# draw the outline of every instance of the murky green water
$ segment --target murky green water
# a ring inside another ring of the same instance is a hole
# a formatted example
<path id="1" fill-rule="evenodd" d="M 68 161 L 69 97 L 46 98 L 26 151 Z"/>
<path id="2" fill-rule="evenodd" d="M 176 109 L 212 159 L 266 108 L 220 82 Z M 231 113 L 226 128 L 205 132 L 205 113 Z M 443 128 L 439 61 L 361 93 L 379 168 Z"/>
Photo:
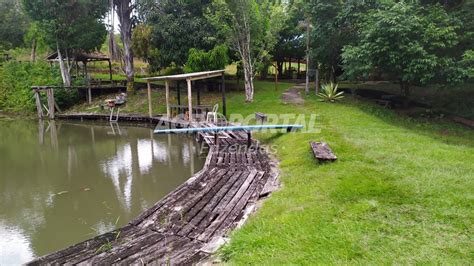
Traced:
<path id="1" fill-rule="evenodd" d="M 189 136 L 167 135 L 154 136 L 151 129 L 120 125 L 111 125 L 107 122 L 99 123 L 62 122 L 12 121 L 0 120 L 0 265 L 17 264 L 26 262 L 37 256 L 43 255 L 124 225 L 202 168 L 205 158 L 198 155 L 198 146 Z"/>

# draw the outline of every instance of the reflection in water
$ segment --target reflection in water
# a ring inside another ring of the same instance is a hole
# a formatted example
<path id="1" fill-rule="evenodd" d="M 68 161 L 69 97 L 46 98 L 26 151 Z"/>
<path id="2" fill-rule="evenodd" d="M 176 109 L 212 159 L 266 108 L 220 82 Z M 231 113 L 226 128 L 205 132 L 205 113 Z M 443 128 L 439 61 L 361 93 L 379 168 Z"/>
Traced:
<path id="1" fill-rule="evenodd" d="M 0 121 L 0 265 L 25 262 L 36 256 L 41 256 L 125 224 L 183 182 L 196 170 L 201 169 L 205 159 L 197 156 L 197 147 L 191 137 L 174 135 L 154 136 L 151 129 L 131 127 L 123 125 L 71 123 L 51 121 L 36 122 L 32 121 Z"/>

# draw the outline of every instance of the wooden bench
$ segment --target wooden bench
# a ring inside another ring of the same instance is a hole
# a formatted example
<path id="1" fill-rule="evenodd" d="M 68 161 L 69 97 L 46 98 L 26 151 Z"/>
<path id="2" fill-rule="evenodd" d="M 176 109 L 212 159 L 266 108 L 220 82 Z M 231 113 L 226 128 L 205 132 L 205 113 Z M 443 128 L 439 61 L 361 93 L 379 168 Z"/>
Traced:
<path id="1" fill-rule="evenodd" d="M 338 160 L 336 156 L 332 151 L 327 143 L 323 142 L 310 142 L 310 145 L 314 154 L 314 155 L 318 161 L 333 161 Z"/>
<path id="2" fill-rule="evenodd" d="M 266 114 L 260 112 L 256 112 L 255 115 L 256 121 L 261 123 L 262 124 L 267 121 L 268 117 Z"/>

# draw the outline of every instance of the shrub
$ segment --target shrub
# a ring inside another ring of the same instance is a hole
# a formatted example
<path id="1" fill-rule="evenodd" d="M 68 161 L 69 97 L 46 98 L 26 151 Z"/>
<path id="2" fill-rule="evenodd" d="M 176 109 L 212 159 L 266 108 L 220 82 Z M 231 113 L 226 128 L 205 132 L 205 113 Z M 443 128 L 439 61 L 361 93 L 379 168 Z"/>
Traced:
<path id="1" fill-rule="evenodd" d="M 321 92 L 317 95 L 321 98 L 320 101 L 332 102 L 336 102 L 336 101 L 341 99 L 344 97 L 343 94 L 345 92 L 338 92 L 338 84 L 335 84 L 331 82 L 332 83 L 323 84 L 321 87 Z"/>
<path id="2" fill-rule="evenodd" d="M 228 54 L 228 50 L 227 46 L 223 45 L 217 45 L 211 50 L 207 52 L 203 50 L 192 48 L 189 50 L 189 54 L 187 62 L 183 70 L 187 73 L 203 71 L 224 69 L 229 61 Z"/>
<path id="3" fill-rule="evenodd" d="M 0 109 L 10 112 L 31 112 L 35 111 L 35 102 L 31 86 L 36 85 L 62 85 L 59 69 L 56 67 L 52 67 L 48 64 L 44 62 L 33 63 L 25 62 L 22 63 L 18 62 L 12 61 L 4 64 L 0 69 Z M 74 102 L 77 98 L 77 92 L 75 91 L 55 90 L 55 98 L 59 106 L 62 107 L 68 106 Z"/>

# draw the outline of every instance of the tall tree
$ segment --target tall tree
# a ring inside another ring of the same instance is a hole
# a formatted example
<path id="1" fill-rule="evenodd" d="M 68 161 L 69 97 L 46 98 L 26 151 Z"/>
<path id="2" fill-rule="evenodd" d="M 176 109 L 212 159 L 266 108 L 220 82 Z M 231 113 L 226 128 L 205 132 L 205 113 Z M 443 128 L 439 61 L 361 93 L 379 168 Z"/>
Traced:
<path id="1" fill-rule="evenodd" d="M 281 30 L 279 33 L 276 45 L 271 53 L 276 63 L 279 74 L 281 78 L 283 74 L 283 66 L 285 59 L 289 58 L 300 59 L 305 57 L 305 50 L 304 29 L 299 26 L 301 21 L 304 19 L 303 14 L 303 1 L 297 1 L 290 1 L 286 8 L 285 16 Z"/>
<path id="2" fill-rule="evenodd" d="M 134 64 L 133 60 L 132 37 L 132 29 L 134 22 L 133 12 L 136 7 L 136 3 L 132 0 L 113 0 L 120 24 L 121 39 L 124 47 L 123 51 L 124 71 L 126 75 L 127 79 L 127 91 L 132 92 L 134 91 Z"/>
<path id="3" fill-rule="evenodd" d="M 0 0 L 0 50 L 6 50 L 23 45 L 23 38 L 27 30 L 28 26 L 28 19 L 23 12 L 19 0 Z"/>
<path id="4" fill-rule="evenodd" d="M 187 61 L 190 49 L 193 48 L 207 51 L 213 48 L 217 43 L 217 32 L 214 26 L 205 18 L 205 13 L 209 6 L 212 0 L 186 0 L 182 1 L 168 0 L 163 0 L 156 3 L 147 5 L 145 17 L 146 22 L 151 29 L 151 48 L 155 50 L 150 59 L 151 69 L 157 70 L 174 64 L 181 68 Z"/>
<path id="5" fill-rule="evenodd" d="M 73 0 L 69 1 L 53 0 L 49 1 L 37 0 L 23 0 L 23 5 L 27 13 L 33 20 L 38 22 L 40 28 L 45 35 L 45 40 L 50 48 L 57 51 L 64 85 L 71 86 L 70 70 L 73 65 L 68 62 L 72 59 L 69 55 L 79 51 L 84 51 L 86 52 L 98 49 L 102 45 L 105 40 L 106 30 L 103 20 L 107 11 L 107 1 L 83 0 Z"/>
<path id="6" fill-rule="evenodd" d="M 348 0 L 344 1 L 324 0 L 309 0 L 306 4 L 306 10 L 314 27 L 311 34 L 311 53 L 317 64 L 321 65 L 321 70 L 326 79 L 335 81 L 336 76 L 340 74 L 341 56 L 343 47 L 356 41 L 359 36 L 357 31 L 359 23 L 363 20 L 365 14 L 379 5 L 380 0 Z"/>
<path id="7" fill-rule="evenodd" d="M 396 80 L 400 83 L 401 92 L 408 96 L 410 86 L 416 84 L 426 84 L 442 77 L 446 80 L 459 80 L 461 71 L 455 71 L 457 62 L 447 52 L 459 42 L 459 37 L 456 32 L 459 27 L 458 21 L 453 20 L 439 5 L 424 7 L 416 3 L 402 2 L 387 4 L 380 8 L 369 13 L 361 25 L 360 38 L 355 44 L 344 47 L 343 58 L 345 74 L 352 78 L 367 77 L 376 69 L 382 73 L 386 78 Z"/>
<path id="8" fill-rule="evenodd" d="M 256 73 L 256 70 L 265 59 L 270 56 L 269 51 L 271 51 L 276 42 L 276 38 L 281 27 L 282 16 L 283 10 L 280 4 L 274 4 L 269 1 L 243 0 L 214 0 L 212 4 L 212 10 L 208 17 L 225 37 L 228 44 L 233 49 L 239 54 L 244 72 L 246 102 L 253 102 L 254 88 L 253 80 Z"/>

